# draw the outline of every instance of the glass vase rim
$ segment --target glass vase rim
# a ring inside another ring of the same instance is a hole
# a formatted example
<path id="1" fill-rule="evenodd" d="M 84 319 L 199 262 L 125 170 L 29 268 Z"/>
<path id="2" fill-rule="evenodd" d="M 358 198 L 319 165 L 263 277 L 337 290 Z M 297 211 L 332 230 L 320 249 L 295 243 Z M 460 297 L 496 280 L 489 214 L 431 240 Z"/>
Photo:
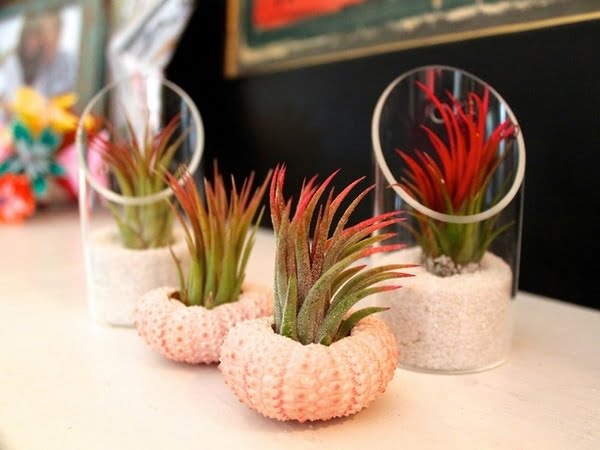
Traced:
<path id="1" fill-rule="evenodd" d="M 155 80 L 161 85 L 167 87 L 181 98 L 190 111 L 195 128 L 197 137 L 191 159 L 185 170 L 178 179 L 179 184 L 183 184 L 183 178 L 186 174 L 193 175 L 200 163 L 204 150 L 204 128 L 201 116 L 195 103 L 187 93 L 176 84 L 162 76 L 150 74 L 136 74 L 122 77 L 112 81 L 99 90 L 89 101 L 81 114 L 76 133 L 76 144 L 80 168 L 85 172 L 85 178 L 96 192 L 106 199 L 114 203 L 126 206 L 138 206 L 150 204 L 165 200 L 173 195 L 172 189 L 168 187 L 154 194 L 138 197 L 121 195 L 109 188 L 103 186 L 94 179 L 87 164 L 82 143 L 84 128 L 84 119 L 96 105 L 100 99 L 110 91 L 137 78 L 142 78 L 146 84 L 150 80 Z"/>
<path id="2" fill-rule="evenodd" d="M 391 188 L 408 204 L 417 211 L 437 220 L 444 222 L 462 224 L 480 222 L 496 215 L 509 205 L 520 189 L 525 175 L 525 145 L 522 130 L 511 108 L 501 95 L 488 83 L 473 74 L 462 69 L 451 66 L 434 64 L 421 66 L 403 73 L 390 82 L 379 98 L 374 110 L 371 126 L 371 136 L 375 161 Z M 511 121 L 516 125 L 519 131 L 516 137 L 518 148 L 518 165 L 514 180 L 509 190 L 499 201 L 489 208 L 477 214 L 467 215 L 445 214 L 427 207 L 413 197 L 401 187 L 389 168 L 384 156 L 379 135 L 380 120 L 384 105 L 389 95 L 399 83 L 416 73 L 421 72 L 428 69 L 440 69 L 446 71 L 459 72 L 487 88 L 493 96 L 503 104 Z"/>

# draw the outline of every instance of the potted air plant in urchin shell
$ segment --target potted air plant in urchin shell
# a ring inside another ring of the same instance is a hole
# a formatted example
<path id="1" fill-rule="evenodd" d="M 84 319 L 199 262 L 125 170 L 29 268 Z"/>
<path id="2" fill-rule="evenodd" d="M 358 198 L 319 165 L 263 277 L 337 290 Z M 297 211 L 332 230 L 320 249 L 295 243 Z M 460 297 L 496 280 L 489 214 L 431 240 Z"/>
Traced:
<path id="1" fill-rule="evenodd" d="M 185 163 L 193 173 L 198 166 L 203 150 L 203 127 L 199 113 L 193 102 L 184 91 L 166 80 L 136 77 L 111 84 L 100 91 L 85 108 L 77 132 L 77 144 L 79 156 L 79 206 L 87 276 L 88 300 L 93 317 L 97 322 L 120 326 L 132 326 L 134 305 L 144 293 L 159 286 L 177 284 L 178 274 L 172 262 L 171 252 L 176 254 L 183 266 L 187 267 L 188 261 L 184 236 L 181 229 L 174 223 L 174 216 L 168 202 L 172 193 L 165 180 L 165 173 Z M 109 120 L 105 115 L 107 98 L 122 88 L 129 92 L 128 102 L 117 110 L 123 118 L 114 117 Z M 96 126 L 92 130 L 83 126 L 84 121 L 93 121 Z"/>
<path id="2" fill-rule="evenodd" d="M 263 210 L 253 224 L 268 184 L 269 175 L 261 186 L 254 188 L 254 174 L 246 179 L 239 191 L 233 179 L 229 195 L 215 163 L 213 183 L 205 180 L 204 185 L 206 201 L 202 200 L 192 176 L 183 175 L 181 184 L 173 175 L 167 174 L 167 179 L 183 212 L 173 209 L 183 227 L 190 260 L 189 269 L 186 274 L 180 269 L 180 287 L 166 286 L 150 291 L 141 298 L 136 307 L 134 315 L 138 332 L 151 347 L 169 359 L 192 364 L 218 362 L 221 345 L 229 329 L 240 321 L 270 315 L 272 311 L 272 291 L 266 287 L 245 282 L 245 271 L 253 246 L 256 232 Z"/>
<path id="3" fill-rule="evenodd" d="M 372 237 L 371 234 L 399 221 L 397 212 L 388 213 L 364 221 L 354 226 L 346 226 L 351 213 L 372 188 L 365 189 L 354 199 L 336 222 L 334 218 L 343 201 L 362 179 L 355 181 L 334 197 L 333 190 L 323 197 L 335 174 L 319 185 L 313 179 L 303 185 L 298 202 L 292 215 L 292 204 L 283 197 L 285 168 L 280 166 L 275 171 L 271 182 L 270 199 L 271 213 L 276 239 L 276 262 L 274 286 L 274 316 L 240 323 L 230 331 L 222 346 L 220 367 L 226 383 L 243 403 L 268 417 L 280 420 L 313 421 L 351 415 L 366 407 L 383 393 L 393 376 L 399 356 L 393 334 L 382 321 L 371 315 L 387 308 L 369 307 L 352 311 L 352 307 L 360 300 L 374 293 L 394 290 L 399 286 L 380 283 L 407 276 L 399 271 L 407 265 L 393 264 L 371 268 L 356 262 L 374 253 L 397 249 L 401 246 L 374 246 L 390 237 L 387 232 Z"/>
<path id="4" fill-rule="evenodd" d="M 378 296 L 377 305 L 393 304 L 398 307 L 382 315 L 396 334 L 402 356 L 400 365 L 426 371 L 469 372 L 494 367 L 507 359 L 511 336 L 511 301 L 516 285 L 519 253 L 522 197 L 518 195 L 524 172 L 524 145 L 515 119 L 507 105 L 487 84 L 457 69 L 434 67 L 414 70 L 394 81 L 382 96 L 376 110 L 373 131 L 378 174 L 378 200 L 375 212 L 401 208 L 407 212 L 407 219 L 399 229 L 399 235 L 412 247 L 383 257 L 380 262 L 410 262 L 422 264 L 400 292 Z M 400 167 L 395 178 L 390 167 Z"/>

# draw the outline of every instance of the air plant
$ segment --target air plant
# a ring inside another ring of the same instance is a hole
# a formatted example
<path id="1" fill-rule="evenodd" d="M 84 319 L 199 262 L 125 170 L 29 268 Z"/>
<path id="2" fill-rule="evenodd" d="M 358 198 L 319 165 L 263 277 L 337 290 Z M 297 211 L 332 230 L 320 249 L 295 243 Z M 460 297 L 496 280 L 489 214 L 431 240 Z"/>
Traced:
<path id="1" fill-rule="evenodd" d="M 274 295 L 274 331 L 304 344 L 317 343 L 327 345 L 349 335 L 354 325 L 361 319 L 384 309 L 376 307 L 359 309 L 348 316 L 349 310 L 360 300 L 372 294 L 397 289 L 398 285 L 384 286 L 378 283 L 408 276 L 396 271 L 410 266 L 399 264 L 393 264 L 367 269 L 365 265 L 352 266 L 359 260 L 375 253 L 400 249 L 401 245 L 376 245 L 392 237 L 394 233 L 371 234 L 401 221 L 399 212 L 391 212 L 368 219 L 350 227 L 346 226 L 351 215 L 362 199 L 372 190 L 373 186 L 366 188 L 347 207 L 336 225 L 332 228 L 334 217 L 344 200 L 355 186 L 362 181 L 364 177 L 353 182 L 335 197 L 332 188 L 323 203 L 318 204 L 337 172 L 328 177 L 322 184 L 317 185 L 316 176 L 303 185 L 294 213 L 291 217 L 292 202 L 283 198 L 283 184 L 285 176 L 285 166 L 276 168 L 271 185 L 270 197 L 271 213 L 277 244 Z M 311 225 L 314 220 L 314 231 L 311 236 Z"/>
<path id="2" fill-rule="evenodd" d="M 348 227 L 351 214 L 373 187 L 366 188 L 355 197 L 345 209 L 340 210 L 342 203 L 363 178 L 356 180 L 335 196 L 332 189 L 325 195 L 336 173 L 319 185 L 314 177 L 303 185 L 296 206 L 292 209 L 292 201 L 284 198 L 283 189 L 286 167 L 278 166 L 271 181 L 270 198 L 271 213 L 276 239 L 276 252 L 274 290 L 274 318 L 265 318 L 240 323 L 230 331 L 221 348 L 220 364 L 225 380 L 241 401 L 265 415 L 280 420 L 323 420 L 357 413 L 382 394 L 393 375 L 398 359 L 398 352 L 393 334 L 382 321 L 371 315 L 387 308 L 369 307 L 350 310 L 362 299 L 372 294 L 394 290 L 400 286 L 381 284 L 407 276 L 399 270 L 412 266 L 396 264 L 370 268 L 358 261 L 375 253 L 400 249 L 401 245 L 379 245 L 395 233 L 372 234 L 401 221 L 398 212 L 389 212 Z"/>
<path id="3" fill-rule="evenodd" d="M 147 122 L 142 137 L 138 138 L 130 121 L 126 120 L 127 134 L 122 134 L 106 121 L 106 126 L 110 134 L 99 133 L 96 137 L 100 154 L 118 186 L 121 196 L 137 198 L 149 196 L 163 191 L 166 187 L 165 174 L 187 134 L 186 130 L 177 134 L 181 125 L 179 116 L 175 115 L 165 127 L 154 133 L 150 130 L 150 126 Z M 163 247 L 172 243 L 173 212 L 165 199 L 141 205 L 126 205 L 120 206 L 109 204 L 113 216 L 117 224 L 122 243 L 126 248 L 141 249 Z"/>
<path id="4" fill-rule="evenodd" d="M 402 150 L 396 150 L 408 167 L 398 184 L 422 205 L 435 211 L 450 215 L 475 215 L 497 203 L 507 191 L 507 185 L 502 185 L 490 202 L 488 193 L 491 182 L 498 168 L 511 150 L 512 141 L 519 129 L 509 120 L 502 122 L 486 137 L 486 122 L 489 104 L 489 90 L 486 89 L 482 98 L 473 92 L 469 92 L 465 108 L 451 93 L 447 93 L 449 102 L 443 103 L 429 87 L 417 81 L 418 86 L 433 104 L 440 115 L 446 132 L 446 137 L 438 135 L 430 128 L 424 125 L 420 127 L 433 148 L 433 152 L 415 149 L 414 157 Z M 441 276 L 461 272 L 463 268 L 478 264 L 493 241 L 512 224 L 497 226 L 498 215 L 482 221 L 462 224 L 435 220 L 419 212 L 414 212 L 417 224 L 414 228 L 406 224 L 414 235 L 422 249 L 428 268 Z M 449 262 L 440 268 L 433 261 L 450 257 Z M 501 143 L 506 143 L 506 148 L 499 152 Z"/>
<path id="5" fill-rule="evenodd" d="M 260 209 L 256 222 L 255 218 L 268 184 L 270 172 L 263 184 L 254 189 L 254 172 L 244 181 L 239 191 L 232 176 L 230 193 L 228 194 L 224 180 L 215 162 L 213 182 L 204 181 L 205 203 L 201 198 L 196 184 L 190 175 L 184 171 L 181 185 L 174 175 L 167 173 L 166 179 L 183 211 L 172 208 L 183 228 L 191 259 L 189 270 L 186 278 L 179 267 L 180 279 L 180 287 L 178 299 L 186 305 L 199 305 L 209 309 L 237 300 L 241 291 L 245 276 L 245 271 L 254 242 L 257 229 L 265 208 Z"/>
<path id="6" fill-rule="evenodd" d="M 230 190 L 227 189 L 215 162 L 213 182 L 204 181 L 205 200 L 200 195 L 192 176 L 183 167 L 179 178 L 167 172 L 166 179 L 181 207 L 181 212 L 174 204 L 170 205 L 181 224 L 190 255 L 190 264 L 188 272 L 184 274 L 174 253 L 172 254 L 179 271 L 179 289 L 167 286 L 153 290 L 142 296 L 135 309 L 135 323 L 139 333 L 149 345 L 167 358 L 192 364 L 203 363 L 210 364 L 219 360 L 220 348 L 230 328 L 241 321 L 272 315 L 272 295 L 269 289 L 245 282 L 245 272 L 254 243 L 255 236 L 264 208 L 259 211 L 260 205 L 268 184 L 270 173 L 260 187 L 254 187 L 254 173 L 238 188 L 232 177 Z"/>

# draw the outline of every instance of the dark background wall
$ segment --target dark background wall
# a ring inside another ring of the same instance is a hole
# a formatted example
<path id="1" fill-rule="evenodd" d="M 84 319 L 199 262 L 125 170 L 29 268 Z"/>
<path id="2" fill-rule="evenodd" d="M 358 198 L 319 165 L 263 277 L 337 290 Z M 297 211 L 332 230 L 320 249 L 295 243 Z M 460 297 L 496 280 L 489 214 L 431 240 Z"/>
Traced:
<path id="1" fill-rule="evenodd" d="M 484 79 L 498 90 L 517 115 L 525 137 L 527 154 L 526 189 L 520 285 L 521 289 L 600 309 L 600 283 L 596 279 L 600 247 L 599 242 L 600 170 L 600 22 L 596 21 L 416 49 L 237 80 L 224 80 L 223 63 L 225 9 L 223 0 L 200 1 L 168 71 L 168 77 L 188 91 L 199 106 L 206 128 L 206 162 L 217 157 L 223 170 L 241 177 L 254 169 L 261 176 L 279 161 L 288 163 L 288 185 L 299 185 L 303 177 L 317 173 L 325 175 L 340 167 L 339 185 L 363 175 L 372 176 L 370 126 L 372 113 L 379 95 L 390 81 L 406 70 L 426 64 L 446 64 L 462 68 Z M 358 214 L 363 217 L 371 212 L 368 204 Z"/>

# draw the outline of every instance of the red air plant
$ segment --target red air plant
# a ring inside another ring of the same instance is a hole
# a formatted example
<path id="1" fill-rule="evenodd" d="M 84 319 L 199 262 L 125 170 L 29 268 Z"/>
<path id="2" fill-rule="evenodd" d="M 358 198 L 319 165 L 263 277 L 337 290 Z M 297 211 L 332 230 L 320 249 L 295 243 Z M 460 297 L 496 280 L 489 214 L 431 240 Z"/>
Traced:
<path id="1" fill-rule="evenodd" d="M 420 126 L 427 137 L 434 151 L 429 153 L 416 148 L 413 156 L 402 150 L 396 150 L 408 167 L 400 182 L 400 186 L 423 205 L 433 210 L 450 215 L 473 215 L 481 212 L 490 181 L 508 152 L 499 153 L 499 146 L 505 140 L 509 145 L 518 132 L 518 127 L 509 120 L 502 122 L 486 137 L 486 123 L 489 105 L 489 90 L 486 89 L 482 98 L 473 92 L 468 93 L 466 107 L 448 91 L 448 103 L 443 103 L 429 87 L 417 81 L 418 86 L 433 104 L 441 117 L 446 133 L 445 139 L 424 124 Z M 496 228 L 496 218 L 476 223 L 458 224 L 434 221 L 418 213 L 419 231 L 414 229 L 426 257 L 448 256 L 458 265 L 478 263 L 491 243 L 506 227 Z M 498 192 L 491 205 L 500 200 L 503 192 Z"/>

